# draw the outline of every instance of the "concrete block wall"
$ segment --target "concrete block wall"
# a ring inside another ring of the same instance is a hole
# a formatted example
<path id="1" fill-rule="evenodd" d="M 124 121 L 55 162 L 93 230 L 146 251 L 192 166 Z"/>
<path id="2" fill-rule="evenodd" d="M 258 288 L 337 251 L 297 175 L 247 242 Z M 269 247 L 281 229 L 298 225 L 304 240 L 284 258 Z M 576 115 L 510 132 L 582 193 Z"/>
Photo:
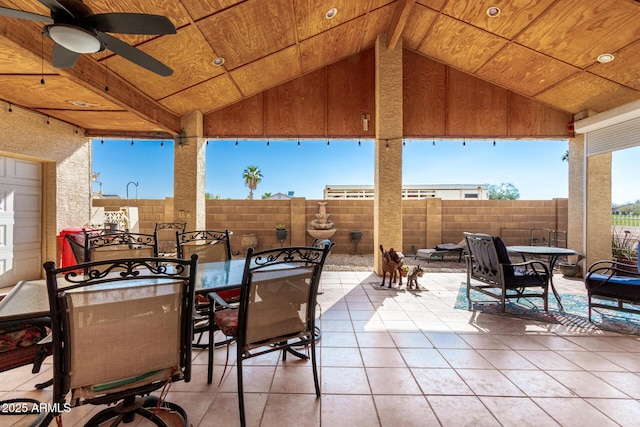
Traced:
<path id="1" fill-rule="evenodd" d="M 459 243 L 463 238 L 463 231 L 478 232 L 502 236 L 508 245 L 529 245 L 531 229 L 567 230 L 568 199 L 507 201 L 503 200 L 456 200 L 424 199 L 420 200 L 402 200 L 403 226 L 403 253 L 408 254 L 420 248 L 431 248 L 440 243 Z M 306 231 L 318 212 L 318 202 L 323 200 L 309 200 L 302 198 L 294 198 L 290 200 L 207 200 L 206 205 L 207 229 L 229 229 L 233 231 L 231 242 L 233 252 L 240 251 L 242 238 L 246 234 L 255 234 L 258 239 L 258 250 L 279 246 L 274 230 L 277 224 L 285 224 L 289 233 L 285 245 L 309 245 L 313 239 Z M 352 253 L 354 248 L 349 231 L 358 229 L 364 233 L 358 248 L 359 253 L 377 253 L 378 249 L 374 248 L 373 223 L 373 200 L 327 199 L 326 209 L 336 231 L 332 239 L 336 244 L 334 251 L 338 253 Z M 130 200 L 129 204 L 138 208 L 140 233 L 152 233 L 156 222 L 171 222 L 172 199 L 160 200 L 141 200 Z M 96 199 L 93 206 L 103 206 L 107 210 L 116 210 L 127 205 L 126 200 Z"/>

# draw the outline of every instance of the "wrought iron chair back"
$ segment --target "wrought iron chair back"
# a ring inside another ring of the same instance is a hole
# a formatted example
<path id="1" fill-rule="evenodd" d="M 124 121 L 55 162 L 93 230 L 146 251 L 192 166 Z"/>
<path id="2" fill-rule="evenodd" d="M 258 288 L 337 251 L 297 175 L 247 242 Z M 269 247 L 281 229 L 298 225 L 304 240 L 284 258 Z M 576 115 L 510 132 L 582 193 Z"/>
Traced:
<path id="1" fill-rule="evenodd" d="M 154 230 L 157 236 L 158 244 L 158 250 L 160 254 L 177 254 L 176 237 L 176 233 L 183 233 L 186 228 L 186 222 L 156 222 Z"/>
<path id="2" fill-rule="evenodd" d="M 131 422 L 136 413 L 157 423 L 152 410 L 159 403 L 157 398 L 136 399 L 164 386 L 170 381 L 190 380 L 192 319 L 197 255 L 188 260 L 161 258 L 129 258 L 91 262 L 76 266 L 57 268 L 54 262 L 44 263 L 51 314 L 54 377 L 53 388 L 53 407 L 60 409 L 87 403 L 99 405 L 121 402 L 117 407 L 111 406 L 95 415 L 86 425 L 98 425 L 110 419 L 119 417 L 122 422 Z M 186 414 L 179 406 L 164 402 L 165 407 L 181 413 L 187 426 Z M 59 414 L 52 412 L 51 417 Z"/>

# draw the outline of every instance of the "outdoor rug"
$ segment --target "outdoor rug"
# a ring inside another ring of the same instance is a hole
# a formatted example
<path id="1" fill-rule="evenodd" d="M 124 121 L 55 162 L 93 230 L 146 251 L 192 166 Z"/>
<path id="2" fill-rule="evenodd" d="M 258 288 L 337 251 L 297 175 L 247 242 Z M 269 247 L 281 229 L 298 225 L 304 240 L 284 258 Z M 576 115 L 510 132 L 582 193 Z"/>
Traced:
<path id="1" fill-rule="evenodd" d="M 471 289 L 472 311 L 477 311 L 487 314 L 509 316 L 562 325 L 573 328 L 579 328 L 584 331 L 601 330 L 631 334 L 640 335 L 640 315 L 599 308 L 592 309 L 592 323 L 588 319 L 588 300 L 586 296 L 564 294 L 560 295 L 563 307 L 563 311 L 559 309 L 555 296 L 550 292 L 548 303 L 548 312 L 543 311 L 543 303 L 541 298 L 526 299 L 522 298 L 518 300 L 514 299 L 507 301 L 505 314 L 501 310 L 499 300 L 487 296 Z M 459 289 L 454 309 L 469 310 L 466 294 L 466 283 L 462 283 Z"/>

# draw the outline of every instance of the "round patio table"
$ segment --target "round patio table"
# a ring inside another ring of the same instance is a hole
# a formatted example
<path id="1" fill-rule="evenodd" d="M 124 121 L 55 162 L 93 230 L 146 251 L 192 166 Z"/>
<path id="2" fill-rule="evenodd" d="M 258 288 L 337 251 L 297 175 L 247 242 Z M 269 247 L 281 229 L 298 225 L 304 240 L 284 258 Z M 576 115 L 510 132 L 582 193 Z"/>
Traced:
<path id="1" fill-rule="evenodd" d="M 506 251 L 510 252 L 519 253 L 523 261 L 526 260 L 525 255 L 529 255 L 544 256 L 548 257 L 548 264 L 550 276 L 549 281 L 553 293 L 558 303 L 560 310 L 563 310 L 563 308 L 560 297 L 553 283 L 553 270 L 557 261 L 560 256 L 568 256 L 577 255 L 576 251 L 571 249 L 545 246 L 508 246 Z"/>

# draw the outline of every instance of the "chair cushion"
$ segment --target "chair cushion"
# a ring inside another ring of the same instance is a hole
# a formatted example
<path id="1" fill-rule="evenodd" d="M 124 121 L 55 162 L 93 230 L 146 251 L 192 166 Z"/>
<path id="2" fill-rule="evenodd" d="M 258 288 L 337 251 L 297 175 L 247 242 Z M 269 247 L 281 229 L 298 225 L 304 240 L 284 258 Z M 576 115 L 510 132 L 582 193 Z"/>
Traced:
<path id="1" fill-rule="evenodd" d="M 0 330 L 0 353 L 2 353 L 27 347 L 37 344 L 42 339 L 46 336 L 46 331 L 43 327 L 26 324 L 18 328 L 14 328 L 7 330 Z"/>
<path id="2" fill-rule="evenodd" d="M 223 333 L 227 336 L 235 337 L 237 335 L 238 323 L 238 309 L 222 309 L 214 313 L 214 322 L 217 324 L 221 331 Z"/>
<path id="3" fill-rule="evenodd" d="M 640 300 L 640 277 L 620 276 L 611 276 L 603 274 L 593 273 L 588 273 L 585 277 L 584 283 L 587 290 L 593 295 L 599 295 L 614 298 L 620 298 L 632 300 Z"/>
<path id="4" fill-rule="evenodd" d="M 494 245 L 496 249 L 496 251 L 498 258 L 498 262 L 504 266 L 504 272 L 505 276 L 510 276 L 514 275 L 514 268 L 510 265 L 512 262 L 508 254 L 506 246 L 501 238 L 497 236 L 493 236 Z"/>

